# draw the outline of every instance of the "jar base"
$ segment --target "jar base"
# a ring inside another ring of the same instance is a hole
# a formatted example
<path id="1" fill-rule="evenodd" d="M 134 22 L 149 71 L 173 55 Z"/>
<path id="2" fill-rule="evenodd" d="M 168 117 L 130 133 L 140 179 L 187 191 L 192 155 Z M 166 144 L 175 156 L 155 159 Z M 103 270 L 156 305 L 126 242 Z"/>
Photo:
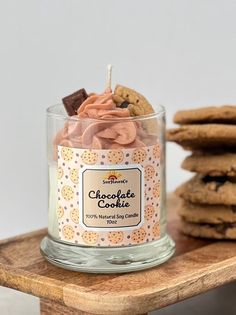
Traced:
<path id="1" fill-rule="evenodd" d="M 173 254 L 175 250 L 175 244 L 167 233 L 163 237 L 156 241 L 151 242 L 130 247 L 102 248 L 86 247 L 65 243 L 59 242 L 53 239 L 49 236 L 46 236 L 41 243 L 41 252 L 45 259 L 56 266 L 75 271 L 91 273 L 101 273 L 105 274 L 110 273 L 123 273 L 141 270 L 153 267 L 162 263 L 169 259 Z"/>

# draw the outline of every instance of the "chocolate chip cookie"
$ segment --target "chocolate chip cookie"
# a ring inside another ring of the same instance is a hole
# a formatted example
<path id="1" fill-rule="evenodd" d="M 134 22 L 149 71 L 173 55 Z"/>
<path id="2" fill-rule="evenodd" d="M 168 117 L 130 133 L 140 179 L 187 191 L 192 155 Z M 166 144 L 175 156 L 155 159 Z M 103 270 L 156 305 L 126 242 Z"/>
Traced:
<path id="1" fill-rule="evenodd" d="M 139 116 L 148 115 L 154 113 L 154 110 L 152 106 L 144 96 L 138 92 L 134 90 L 127 87 L 121 85 L 117 85 L 115 88 L 113 96 L 113 100 L 116 104 L 119 107 L 124 108 L 128 108 L 129 111 L 131 116 Z M 145 121 L 143 121 L 143 125 L 148 132 L 151 133 L 156 133 L 157 129 L 157 123 L 156 118 L 150 117 L 150 119 L 145 119 Z"/>
<path id="2" fill-rule="evenodd" d="M 201 152 L 197 153 L 194 153 L 186 158 L 181 165 L 183 169 L 193 172 L 195 172 L 206 175 L 215 176 L 236 176 L 236 153 L 211 154 L 210 152 L 205 153 Z"/>
<path id="3" fill-rule="evenodd" d="M 188 150 L 214 149 L 220 148 L 223 149 L 231 148 L 235 148 L 236 144 L 236 125 L 214 124 L 205 124 L 201 125 L 197 125 L 184 125 L 177 128 L 169 129 L 167 132 L 167 140 L 177 143 L 183 147 Z"/>
<path id="4" fill-rule="evenodd" d="M 198 174 L 191 179 L 180 186 L 176 190 L 176 194 L 180 197 L 187 201 L 194 203 L 216 205 L 236 205 L 236 181 L 235 177 L 217 177 L 203 176 Z"/>
<path id="5" fill-rule="evenodd" d="M 236 239 L 236 224 L 234 223 L 225 223 L 213 225 L 211 224 L 206 224 L 190 223 L 183 220 L 182 219 L 181 226 L 181 230 L 184 234 L 196 237 L 206 238 L 223 239 Z"/>
<path id="6" fill-rule="evenodd" d="M 229 223 L 236 223 L 236 206 L 216 205 L 195 204 L 182 200 L 179 206 L 178 211 L 179 214 L 185 221 L 195 223 L 208 223 L 212 224 Z"/>
<path id="7" fill-rule="evenodd" d="M 236 123 L 236 106 L 230 106 L 226 105 L 218 107 L 214 106 L 195 109 L 179 111 L 175 114 L 174 118 L 174 122 L 180 124 L 188 124 L 215 123 Z"/>
<path id="8" fill-rule="evenodd" d="M 113 99 L 119 107 L 124 107 L 124 104 L 126 104 L 131 114 L 131 116 L 138 116 L 150 114 L 154 112 L 154 111 L 151 105 L 144 96 L 139 93 L 136 91 L 127 87 L 121 85 L 117 85 L 115 88 L 114 92 Z"/>

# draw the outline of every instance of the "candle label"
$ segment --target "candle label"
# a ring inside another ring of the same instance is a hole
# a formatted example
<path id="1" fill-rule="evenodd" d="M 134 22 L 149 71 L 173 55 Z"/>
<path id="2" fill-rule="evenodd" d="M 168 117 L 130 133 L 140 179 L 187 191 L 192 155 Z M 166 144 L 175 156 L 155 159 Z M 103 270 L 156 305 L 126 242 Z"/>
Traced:
<path id="1" fill-rule="evenodd" d="M 80 170 L 79 174 L 80 182 L 79 201 L 81 214 L 80 223 L 85 229 L 96 229 L 100 231 L 136 228 L 143 224 L 144 218 L 143 185 L 144 187 L 144 168 L 138 165 L 125 165 L 121 166 L 115 165 L 105 166 L 85 167 Z"/>
<path id="2" fill-rule="evenodd" d="M 57 212 L 59 228 L 59 239 L 76 244 L 94 246 L 129 246 L 152 241 L 160 238 L 160 190 L 161 186 L 160 179 L 160 145 L 156 145 L 139 148 L 107 150 L 93 150 L 73 148 L 58 146 L 58 207 Z"/>

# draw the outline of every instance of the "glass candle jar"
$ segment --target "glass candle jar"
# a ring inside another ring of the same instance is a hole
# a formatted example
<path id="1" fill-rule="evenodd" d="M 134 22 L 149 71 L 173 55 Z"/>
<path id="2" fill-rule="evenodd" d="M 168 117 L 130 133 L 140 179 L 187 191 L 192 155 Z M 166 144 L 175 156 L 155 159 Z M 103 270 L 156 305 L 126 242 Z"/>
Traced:
<path id="1" fill-rule="evenodd" d="M 73 270 L 98 273 L 108 273 L 127 272 L 144 269 L 160 264 L 167 260 L 174 253 L 174 243 L 166 232 L 165 148 L 165 111 L 162 106 L 158 106 L 155 113 L 144 116 L 100 119 L 83 119 L 75 117 L 68 117 L 62 105 L 54 105 L 47 110 L 48 140 L 49 194 L 49 215 L 48 234 L 41 243 L 41 252 L 48 261 L 61 267 Z"/>

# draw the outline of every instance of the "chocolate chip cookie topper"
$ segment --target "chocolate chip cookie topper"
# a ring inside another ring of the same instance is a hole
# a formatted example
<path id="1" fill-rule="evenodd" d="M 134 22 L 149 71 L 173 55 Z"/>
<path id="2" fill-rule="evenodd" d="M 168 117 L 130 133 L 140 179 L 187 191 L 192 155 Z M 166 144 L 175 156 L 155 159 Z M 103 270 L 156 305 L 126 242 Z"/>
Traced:
<path id="1" fill-rule="evenodd" d="M 114 93 L 112 97 L 114 102 L 116 103 L 117 107 L 123 108 L 127 108 L 129 111 L 131 116 L 143 116 L 148 115 L 154 113 L 154 110 L 152 106 L 144 96 L 138 92 L 125 86 L 124 86 L 117 84 L 114 90 Z M 145 130 L 147 130 L 149 134 L 155 134 L 157 131 L 157 125 L 155 119 L 149 119 L 147 120 L 142 122 L 142 124 Z"/>

